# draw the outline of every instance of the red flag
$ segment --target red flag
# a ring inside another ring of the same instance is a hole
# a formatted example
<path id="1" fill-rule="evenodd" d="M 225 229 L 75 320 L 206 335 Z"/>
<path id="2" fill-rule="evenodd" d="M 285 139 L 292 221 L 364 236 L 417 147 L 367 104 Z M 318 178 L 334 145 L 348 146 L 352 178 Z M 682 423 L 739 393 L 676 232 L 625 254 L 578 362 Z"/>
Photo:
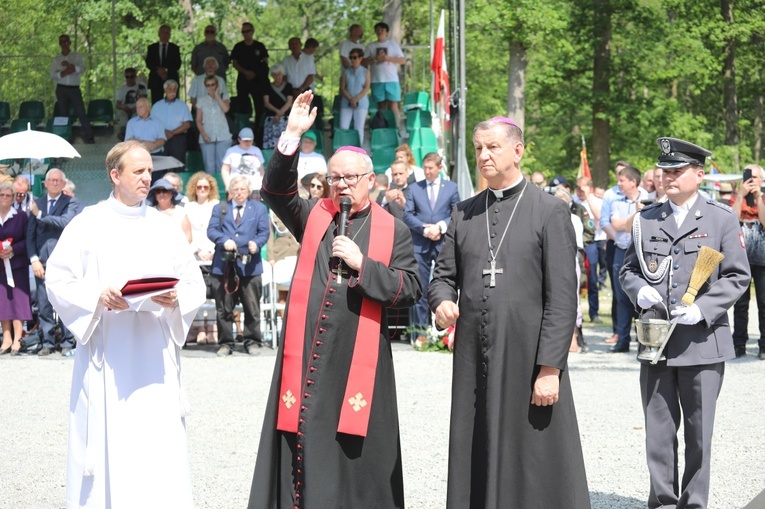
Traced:
<path id="1" fill-rule="evenodd" d="M 580 164 L 577 176 L 577 179 L 583 177 L 590 179 L 592 178 L 587 158 L 587 154 L 586 145 L 584 141 L 584 137 L 582 137 L 582 149 L 580 153 Z"/>
<path id="2" fill-rule="evenodd" d="M 444 34 L 444 12 L 442 9 L 434 48 L 431 66 L 431 70 L 433 73 L 433 95 L 434 103 L 443 102 L 444 111 L 448 119 L 449 113 L 449 103 L 450 97 L 449 76 L 447 71 Z"/>

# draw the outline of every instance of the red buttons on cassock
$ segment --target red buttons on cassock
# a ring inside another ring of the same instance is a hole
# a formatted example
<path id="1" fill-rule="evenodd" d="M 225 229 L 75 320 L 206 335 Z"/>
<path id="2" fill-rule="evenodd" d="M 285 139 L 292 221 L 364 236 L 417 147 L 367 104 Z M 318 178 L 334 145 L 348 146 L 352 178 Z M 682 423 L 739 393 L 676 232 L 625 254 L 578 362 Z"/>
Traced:
<path id="1" fill-rule="evenodd" d="M 314 381 L 309 379 L 306 381 L 307 385 L 311 385 L 314 384 Z"/>
<path id="2" fill-rule="evenodd" d="M 313 359 L 318 359 L 321 357 L 317 354 L 314 354 L 313 357 Z"/>
<path id="3" fill-rule="evenodd" d="M 319 328 L 319 333 L 323 333 L 327 330 L 324 328 Z"/>
<path id="4" fill-rule="evenodd" d="M 323 344 L 323 342 L 318 340 L 316 342 L 317 347 L 318 346 L 322 346 Z"/>
<path id="5" fill-rule="evenodd" d="M 328 318 L 328 316 L 326 315 L 321 315 L 321 319 L 323 320 Z"/>

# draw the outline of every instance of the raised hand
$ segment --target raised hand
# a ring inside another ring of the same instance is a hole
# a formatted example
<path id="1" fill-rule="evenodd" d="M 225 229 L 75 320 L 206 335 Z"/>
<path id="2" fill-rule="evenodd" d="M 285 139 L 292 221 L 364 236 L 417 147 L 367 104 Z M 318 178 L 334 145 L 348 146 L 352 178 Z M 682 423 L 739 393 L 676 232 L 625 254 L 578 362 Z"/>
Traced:
<path id="1" fill-rule="evenodd" d="M 317 108 L 311 109 L 311 103 L 313 99 L 313 94 L 311 90 L 307 90 L 302 93 L 294 100 L 291 111 L 289 116 L 285 133 L 288 137 L 295 138 L 300 138 L 304 133 L 310 129 L 314 122 L 317 114 Z"/>

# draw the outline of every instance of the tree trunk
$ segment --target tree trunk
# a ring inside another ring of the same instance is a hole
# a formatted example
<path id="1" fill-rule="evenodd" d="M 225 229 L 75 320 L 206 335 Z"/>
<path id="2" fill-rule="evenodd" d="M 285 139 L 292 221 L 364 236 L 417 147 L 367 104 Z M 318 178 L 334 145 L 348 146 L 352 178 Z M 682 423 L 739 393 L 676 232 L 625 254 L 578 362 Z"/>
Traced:
<path id="1" fill-rule="evenodd" d="M 514 40 L 510 42 L 510 55 L 508 71 L 508 99 L 507 106 L 508 116 L 514 120 L 523 131 L 525 127 L 525 92 L 527 60 L 526 49 L 522 43 Z"/>
<path id="2" fill-rule="evenodd" d="M 397 42 L 402 45 L 403 41 L 401 40 L 402 34 L 402 0 L 385 0 L 383 7 L 383 21 L 390 26 L 389 38 Z"/>
<path id="3" fill-rule="evenodd" d="M 191 0 L 178 0 L 179 4 L 183 9 L 185 13 L 187 22 L 185 27 L 183 28 L 183 32 L 189 34 L 193 33 L 194 27 L 194 21 L 193 10 Z"/>
<path id="4" fill-rule="evenodd" d="M 600 187 L 607 187 L 609 183 L 610 157 L 610 123 L 608 113 L 608 98 L 610 91 L 609 80 L 610 76 L 611 32 L 611 11 L 610 0 L 594 0 L 594 31 L 593 35 L 596 42 L 593 65 L 593 112 L 592 147 L 592 173 L 594 184 Z"/>
<path id="5" fill-rule="evenodd" d="M 738 132 L 737 125 L 738 119 L 735 74 L 735 40 L 732 34 L 728 33 L 725 40 L 723 71 L 725 131 L 725 145 L 738 145 Z M 733 0 L 721 0 L 721 11 L 724 22 L 728 25 L 729 31 L 733 28 Z"/>

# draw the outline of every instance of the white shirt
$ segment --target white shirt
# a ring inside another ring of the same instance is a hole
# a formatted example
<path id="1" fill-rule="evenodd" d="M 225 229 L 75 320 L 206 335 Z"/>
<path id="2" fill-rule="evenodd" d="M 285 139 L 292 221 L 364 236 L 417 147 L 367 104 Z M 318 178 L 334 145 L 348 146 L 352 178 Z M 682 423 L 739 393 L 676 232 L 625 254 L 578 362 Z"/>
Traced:
<path id="1" fill-rule="evenodd" d="M 375 60 L 370 67 L 371 69 L 371 82 L 376 83 L 399 82 L 398 69 L 398 65 L 391 62 L 383 62 L 379 63 Z M 375 58 L 379 53 L 383 53 L 390 57 L 405 57 L 399 45 L 390 39 L 384 42 L 374 42 L 368 45 L 365 50 L 365 57 L 370 57 Z"/>
<path id="2" fill-rule="evenodd" d="M 682 224 L 686 217 L 688 213 L 695 203 L 698 197 L 698 194 L 693 194 L 695 195 L 684 204 L 680 206 L 674 204 L 671 200 L 669 201 L 677 227 L 679 228 Z"/>
<path id="3" fill-rule="evenodd" d="M 339 49 L 339 53 L 340 57 L 349 58 L 350 51 L 357 48 L 364 50 L 364 45 L 359 42 L 354 42 L 348 39 L 341 43 Z M 341 67 L 342 65 L 342 59 L 341 61 Z"/>
<path id="4" fill-rule="evenodd" d="M 134 108 L 138 98 L 143 97 L 147 97 L 148 94 L 146 85 L 141 82 L 136 82 L 135 85 L 131 86 L 124 84 L 120 87 L 114 99 L 123 106 Z"/>
<path id="5" fill-rule="evenodd" d="M 72 51 L 67 55 L 59 54 L 52 60 L 50 68 L 50 78 L 57 84 L 68 86 L 80 86 L 81 76 L 85 70 L 85 65 L 84 60 L 81 54 L 77 52 Z M 63 77 L 60 74 L 67 68 L 61 63 L 65 61 L 75 66 L 75 72 Z"/>
<path id="6" fill-rule="evenodd" d="M 302 53 L 297 61 L 292 54 L 287 55 L 282 61 L 281 64 L 285 70 L 286 78 L 287 80 L 293 88 L 297 88 L 301 86 L 309 75 L 316 75 L 316 69 L 313 55 L 307 55 Z"/>
<path id="7" fill-rule="evenodd" d="M 200 98 L 208 94 L 204 82 L 206 75 L 202 74 L 194 77 L 191 83 L 188 94 L 189 99 L 193 98 L 198 100 Z M 223 100 L 229 99 L 229 97 L 225 81 L 219 76 L 215 75 L 219 85 L 218 89 Z"/>
<path id="8" fill-rule="evenodd" d="M 310 173 L 319 173 L 327 175 L 327 166 L 326 161 L 323 155 L 317 152 L 313 152 L 306 154 L 301 151 L 298 160 L 298 180 L 300 180 L 306 175 Z"/>

